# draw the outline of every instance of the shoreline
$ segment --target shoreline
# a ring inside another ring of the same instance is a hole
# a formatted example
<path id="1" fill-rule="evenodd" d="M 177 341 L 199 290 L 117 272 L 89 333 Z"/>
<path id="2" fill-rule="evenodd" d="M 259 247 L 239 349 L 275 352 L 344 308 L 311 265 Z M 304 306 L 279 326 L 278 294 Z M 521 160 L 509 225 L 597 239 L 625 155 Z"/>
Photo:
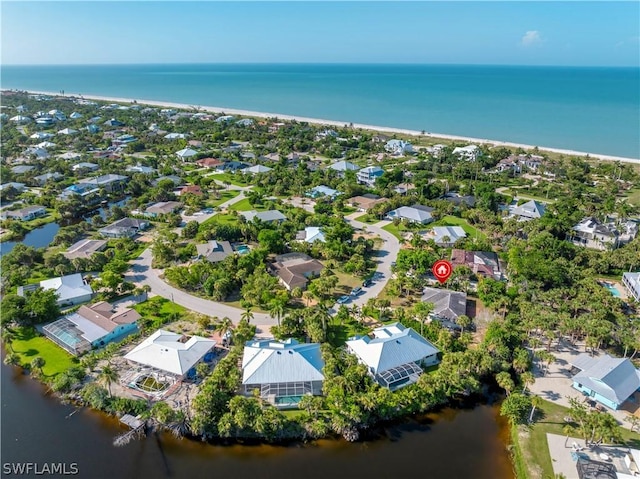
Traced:
<path id="1" fill-rule="evenodd" d="M 196 108 L 199 112 L 220 113 L 266 119 L 275 118 L 287 121 L 293 121 L 304 122 L 316 125 L 343 127 L 347 126 L 358 129 L 387 133 L 430 138 L 490 145 L 497 147 L 520 148 L 526 150 L 532 150 L 536 148 L 541 152 L 545 151 L 558 154 L 583 157 L 608 161 L 616 161 L 640 165 L 640 158 L 632 158 L 585 152 L 567 149 L 531 145 L 497 140 L 485 139 L 431 132 L 422 133 L 421 131 L 348 122 L 266 112 L 260 112 L 247 110 L 204 105 L 192 105 L 188 104 L 154 100 L 113 97 L 99 95 L 69 94 L 61 95 L 55 92 L 30 90 L 18 90 L 31 94 L 40 94 L 54 97 L 75 98 L 108 102 L 136 104 L 179 109 L 184 110 L 192 110 Z M 1 92 L 12 91 L 17 91 L 4 89 Z"/>

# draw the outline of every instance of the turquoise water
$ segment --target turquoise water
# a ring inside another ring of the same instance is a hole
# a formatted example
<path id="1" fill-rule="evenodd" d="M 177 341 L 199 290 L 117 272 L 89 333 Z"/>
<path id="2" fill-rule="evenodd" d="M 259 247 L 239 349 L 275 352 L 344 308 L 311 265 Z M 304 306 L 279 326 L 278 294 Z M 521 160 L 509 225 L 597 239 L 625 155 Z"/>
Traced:
<path id="1" fill-rule="evenodd" d="M 197 65 L 45 66 L 1 66 L 2 87 L 122 97 L 225 107 L 427 131 L 630 157 L 640 158 L 640 70 L 636 68 L 534 67 L 423 65 L 322 65 L 302 64 L 280 65 Z"/>
<path id="2" fill-rule="evenodd" d="M 606 283 L 605 282 L 604 287 L 609 290 L 611 294 L 615 297 L 621 297 L 621 295 L 617 288 L 613 285 Z"/>

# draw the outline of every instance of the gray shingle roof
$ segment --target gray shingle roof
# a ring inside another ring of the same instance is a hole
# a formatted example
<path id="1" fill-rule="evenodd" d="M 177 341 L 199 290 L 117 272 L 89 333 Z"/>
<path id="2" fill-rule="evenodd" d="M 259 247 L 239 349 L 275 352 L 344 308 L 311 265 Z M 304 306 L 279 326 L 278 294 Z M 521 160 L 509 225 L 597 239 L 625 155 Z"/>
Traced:
<path id="1" fill-rule="evenodd" d="M 433 314 L 440 317 L 453 321 L 459 316 L 466 314 L 466 293 L 458 292 L 449 290 L 432 288 L 428 287 L 424 289 L 421 300 L 424 302 L 429 302 L 434 304 Z"/>

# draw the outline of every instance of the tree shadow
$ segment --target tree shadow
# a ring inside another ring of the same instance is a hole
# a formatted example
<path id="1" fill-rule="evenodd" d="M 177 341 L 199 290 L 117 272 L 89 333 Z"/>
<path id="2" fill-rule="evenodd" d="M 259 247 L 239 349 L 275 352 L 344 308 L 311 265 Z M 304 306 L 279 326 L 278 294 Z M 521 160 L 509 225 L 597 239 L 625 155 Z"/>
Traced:
<path id="1" fill-rule="evenodd" d="M 25 351 L 21 352 L 20 351 L 20 355 L 25 356 L 29 356 L 29 357 L 38 355 L 39 353 L 39 351 L 32 348 L 29 349 Z"/>
<path id="2" fill-rule="evenodd" d="M 560 399 L 561 397 L 562 396 L 558 393 L 553 391 L 542 391 L 541 394 L 547 399 L 551 401 L 556 401 Z"/>

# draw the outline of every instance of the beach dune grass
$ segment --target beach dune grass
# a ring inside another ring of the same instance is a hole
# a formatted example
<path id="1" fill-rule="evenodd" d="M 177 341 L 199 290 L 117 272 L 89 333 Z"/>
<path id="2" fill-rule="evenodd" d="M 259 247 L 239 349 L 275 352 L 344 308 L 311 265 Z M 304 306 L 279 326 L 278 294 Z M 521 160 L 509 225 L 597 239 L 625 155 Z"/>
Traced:
<path id="1" fill-rule="evenodd" d="M 12 350 L 17 354 L 23 367 L 29 367 L 31 361 L 37 357 L 41 357 L 45 362 L 43 369 L 43 374 L 47 377 L 52 377 L 67 370 L 71 367 L 77 364 L 77 359 L 44 336 L 40 335 L 34 328 L 28 327 L 16 328 L 16 338 L 12 341 L 11 346 Z"/>

